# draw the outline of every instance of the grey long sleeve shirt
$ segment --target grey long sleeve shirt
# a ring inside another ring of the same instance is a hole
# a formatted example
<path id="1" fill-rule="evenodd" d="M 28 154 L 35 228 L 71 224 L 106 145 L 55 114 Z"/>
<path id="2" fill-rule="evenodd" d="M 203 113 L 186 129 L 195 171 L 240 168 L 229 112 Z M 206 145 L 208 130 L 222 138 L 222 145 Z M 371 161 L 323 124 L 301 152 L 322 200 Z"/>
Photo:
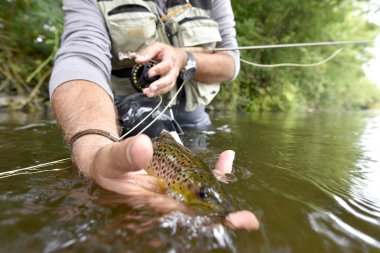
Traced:
<path id="1" fill-rule="evenodd" d="M 55 63 L 49 84 L 49 94 L 52 95 L 57 87 L 66 82 L 74 80 L 85 80 L 90 81 L 99 85 L 113 98 L 113 95 L 109 84 L 110 80 L 111 67 L 111 43 L 104 20 L 100 12 L 91 0 L 63 0 L 63 11 L 65 12 L 64 29 L 61 39 L 61 46 L 55 57 Z M 218 24 L 222 39 L 222 42 L 217 45 L 217 47 L 237 47 L 234 16 L 231 5 L 230 0 L 215 0 L 211 11 L 212 17 Z M 239 51 L 231 51 L 235 61 L 235 79 L 240 69 Z"/>

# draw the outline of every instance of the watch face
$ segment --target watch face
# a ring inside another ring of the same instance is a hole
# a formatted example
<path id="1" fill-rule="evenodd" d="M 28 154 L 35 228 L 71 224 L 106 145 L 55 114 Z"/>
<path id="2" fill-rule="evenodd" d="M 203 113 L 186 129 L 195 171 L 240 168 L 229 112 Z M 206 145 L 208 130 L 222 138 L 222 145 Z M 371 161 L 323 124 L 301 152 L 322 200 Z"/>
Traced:
<path id="1" fill-rule="evenodd" d="M 184 66 L 182 77 L 184 81 L 186 81 L 191 80 L 194 76 L 196 72 L 196 62 L 192 54 L 188 52 L 187 53 L 187 61 L 185 67 Z"/>
<path id="2" fill-rule="evenodd" d="M 183 80 L 186 81 L 190 80 L 194 77 L 196 70 L 196 68 L 195 67 L 191 67 L 193 68 L 186 69 L 184 73 L 183 74 Z"/>

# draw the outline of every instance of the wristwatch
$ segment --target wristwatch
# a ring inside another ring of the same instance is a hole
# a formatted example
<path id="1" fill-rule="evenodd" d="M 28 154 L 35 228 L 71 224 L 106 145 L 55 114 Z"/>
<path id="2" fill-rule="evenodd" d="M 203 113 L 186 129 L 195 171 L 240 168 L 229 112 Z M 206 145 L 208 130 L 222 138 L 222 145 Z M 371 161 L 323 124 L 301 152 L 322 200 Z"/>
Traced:
<path id="1" fill-rule="evenodd" d="M 186 63 L 184 67 L 181 71 L 180 77 L 185 81 L 191 80 L 194 76 L 196 72 L 197 63 L 192 53 L 186 51 L 187 57 Z"/>

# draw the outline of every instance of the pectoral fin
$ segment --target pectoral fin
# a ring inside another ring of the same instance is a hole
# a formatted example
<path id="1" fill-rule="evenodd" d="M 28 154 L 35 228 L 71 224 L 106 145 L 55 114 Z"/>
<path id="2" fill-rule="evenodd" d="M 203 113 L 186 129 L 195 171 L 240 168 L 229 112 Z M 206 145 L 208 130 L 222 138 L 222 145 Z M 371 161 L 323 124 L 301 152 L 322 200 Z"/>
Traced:
<path id="1" fill-rule="evenodd" d="M 134 175 L 135 182 L 137 185 L 144 189 L 148 191 L 154 192 L 160 194 L 165 194 L 167 189 L 165 182 L 163 179 L 158 177 L 144 174 Z"/>

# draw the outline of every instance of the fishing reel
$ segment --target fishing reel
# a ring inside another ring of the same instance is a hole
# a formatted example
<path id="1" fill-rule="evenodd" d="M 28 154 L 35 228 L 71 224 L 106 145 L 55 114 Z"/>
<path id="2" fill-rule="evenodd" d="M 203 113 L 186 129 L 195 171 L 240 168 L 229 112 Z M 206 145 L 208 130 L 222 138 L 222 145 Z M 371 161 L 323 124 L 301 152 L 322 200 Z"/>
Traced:
<path id="1" fill-rule="evenodd" d="M 149 77 L 148 75 L 148 71 L 158 63 L 154 60 L 150 60 L 149 62 L 141 64 L 135 64 L 132 69 L 131 71 L 130 80 L 132 85 L 138 92 L 142 92 L 143 89 L 149 87 L 149 85 L 160 78 L 160 76 Z"/>

